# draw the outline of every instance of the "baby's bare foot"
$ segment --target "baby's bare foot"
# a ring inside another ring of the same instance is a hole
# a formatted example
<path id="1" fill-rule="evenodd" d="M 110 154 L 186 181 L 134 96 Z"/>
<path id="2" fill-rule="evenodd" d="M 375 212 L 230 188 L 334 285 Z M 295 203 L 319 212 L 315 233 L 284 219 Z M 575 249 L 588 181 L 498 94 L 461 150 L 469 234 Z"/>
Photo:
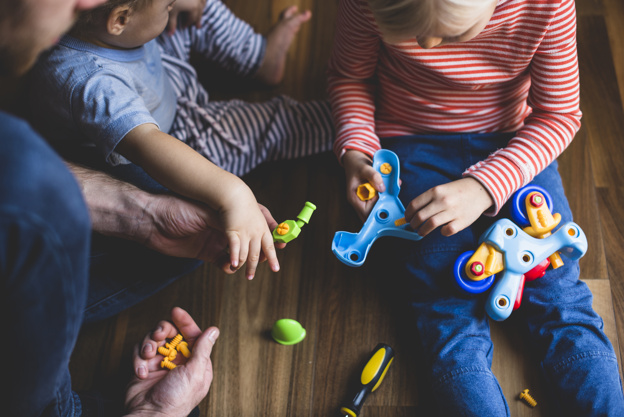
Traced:
<path id="1" fill-rule="evenodd" d="M 299 30 L 301 25 L 306 22 L 311 18 L 311 11 L 306 11 L 299 14 L 297 6 L 291 6 L 281 12 L 279 22 L 272 27 L 266 37 L 267 40 L 265 54 L 264 58 L 255 76 L 259 80 L 269 85 L 277 85 L 282 79 L 284 74 L 286 58 L 288 50 L 296 34 Z"/>

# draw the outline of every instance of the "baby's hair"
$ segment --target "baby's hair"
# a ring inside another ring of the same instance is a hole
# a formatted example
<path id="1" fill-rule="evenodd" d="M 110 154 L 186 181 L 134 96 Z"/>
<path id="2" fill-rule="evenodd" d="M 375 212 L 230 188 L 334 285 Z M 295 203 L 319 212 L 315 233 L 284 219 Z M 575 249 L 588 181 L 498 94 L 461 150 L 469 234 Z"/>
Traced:
<path id="1" fill-rule="evenodd" d="M 385 37 L 394 40 L 405 38 L 412 38 L 423 33 L 431 33 L 432 28 L 438 24 L 450 30 L 458 28 L 468 19 L 478 15 L 492 3 L 484 0 L 367 0 L 379 28 Z"/>
<path id="2" fill-rule="evenodd" d="M 119 6 L 128 6 L 132 10 L 136 10 L 146 5 L 150 4 L 152 0 L 108 0 L 107 2 L 98 7 L 84 11 L 80 13 L 77 20 L 71 30 L 71 33 L 76 34 L 86 33 L 97 23 L 107 18 L 114 9 Z"/>

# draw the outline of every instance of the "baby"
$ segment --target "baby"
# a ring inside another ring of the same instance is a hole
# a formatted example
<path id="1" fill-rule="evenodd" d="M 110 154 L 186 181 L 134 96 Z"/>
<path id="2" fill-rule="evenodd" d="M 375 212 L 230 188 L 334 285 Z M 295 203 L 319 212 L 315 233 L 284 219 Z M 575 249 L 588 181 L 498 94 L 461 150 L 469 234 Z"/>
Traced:
<path id="1" fill-rule="evenodd" d="M 251 76 L 270 84 L 278 83 L 283 77 L 287 50 L 300 26 L 310 18 L 310 12 L 299 13 L 295 7 L 287 8 L 276 25 L 266 37 L 255 33 L 249 25 L 236 17 L 218 0 L 183 0 L 177 5 L 172 0 L 114 0 L 81 15 L 69 35 L 41 59 L 32 75 L 32 120 L 43 134 L 60 149 L 83 146 L 96 150 L 101 158 L 113 166 L 133 162 L 170 190 L 208 205 L 220 213 L 223 228 L 228 238 L 232 267 L 238 267 L 247 261 L 247 277 L 252 279 L 262 253 L 274 271 L 279 268 L 270 231 L 253 194 L 240 177 L 264 161 L 299 157 L 331 149 L 333 132 L 328 103 L 320 101 L 297 102 L 287 97 L 278 97 L 266 103 L 246 103 L 239 100 L 210 103 L 207 93 L 197 80 L 197 74 L 189 61 L 192 53 L 199 54 L 242 76 Z M 174 7 L 182 7 L 184 11 L 202 9 L 199 23 L 164 34 L 171 15 L 178 14 Z"/>

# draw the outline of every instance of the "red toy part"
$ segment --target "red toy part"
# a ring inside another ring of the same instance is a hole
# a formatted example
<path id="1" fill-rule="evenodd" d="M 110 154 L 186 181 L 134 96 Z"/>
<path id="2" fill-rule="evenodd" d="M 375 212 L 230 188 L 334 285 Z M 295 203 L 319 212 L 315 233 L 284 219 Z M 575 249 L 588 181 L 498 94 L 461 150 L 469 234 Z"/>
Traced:
<path id="1" fill-rule="evenodd" d="M 515 310 L 519 308 L 520 307 L 522 298 L 525 281 L 525 275 L 522 275 L 522 277 L 518 286 L 518 291 L 514 305 L 513 310 Z"/>
<path id="2" fill-rule="evenodd" d="M 550 266 L 550 262 L 549 258 L 546 258 L 546 259 L 525 274 L 525 279 L 529 281 L 534 281 L 532 280 L 538 279 L 544 276 L 546 269 Z"/>

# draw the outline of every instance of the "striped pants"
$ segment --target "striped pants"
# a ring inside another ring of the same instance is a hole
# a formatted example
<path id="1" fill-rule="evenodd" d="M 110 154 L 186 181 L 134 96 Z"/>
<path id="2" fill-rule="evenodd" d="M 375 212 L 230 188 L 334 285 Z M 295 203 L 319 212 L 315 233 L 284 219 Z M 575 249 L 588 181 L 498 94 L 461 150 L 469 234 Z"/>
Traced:
<path id="1" fill-rule="evenodd" d="M 238 176 L 244 175 L 263 162 L 301 157 L 331 150 L 334 137 L 334 130 L 328 102 L 324 101 L 299 102 L 285 96 L 278 96 L 266 102 L 247 102 L 236 100 L 210 102 L 208 93 L 199 82 L 196 71 L 189 63 L 191 52 L 199 54 L 227 70 L 242 76 L 253 75 L 260 65 L 264 56 L 266 40 L 245 22 L 239 19 L 219 0 L 208 0 L 202 18 L 201 27 L 178 30 L 173 36 L 162 35 L 157 39 L 162 51 L 163 63 L 178 97 L 176 118 L 169 134 L 183 141 L 218 166 Z"/>

